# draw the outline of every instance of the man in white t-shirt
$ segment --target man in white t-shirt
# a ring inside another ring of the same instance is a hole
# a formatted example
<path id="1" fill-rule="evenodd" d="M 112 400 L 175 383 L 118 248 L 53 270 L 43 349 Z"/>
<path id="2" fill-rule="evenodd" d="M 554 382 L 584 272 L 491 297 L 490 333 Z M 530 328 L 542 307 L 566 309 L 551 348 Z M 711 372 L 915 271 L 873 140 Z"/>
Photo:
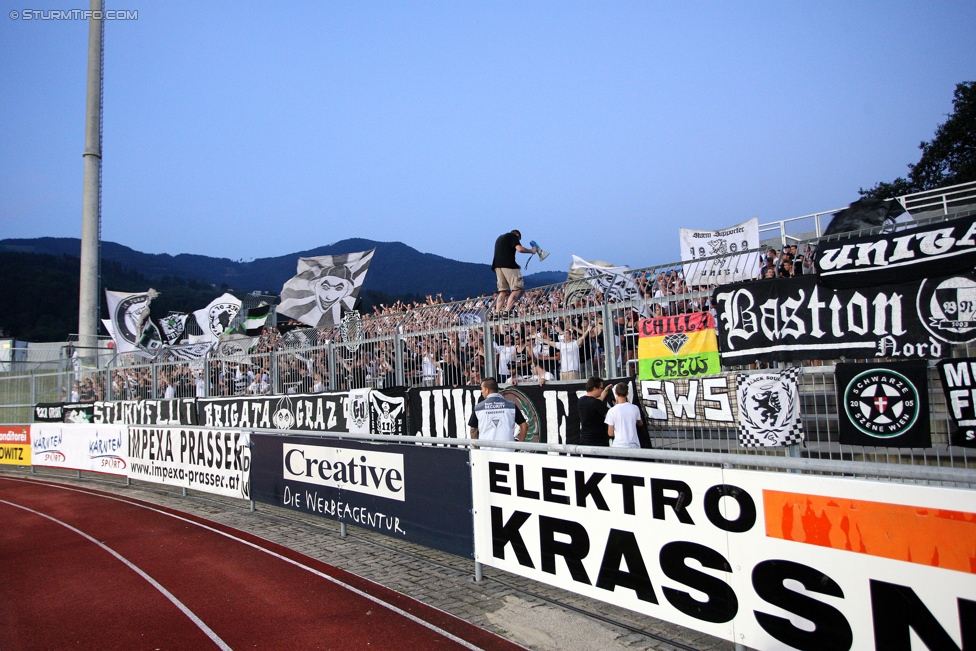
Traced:
<path id="1" fill-rule="evenodd" d="M 592 327 L 581 331 L 579 338 L 571 339 L 568 328 L 563 328 L 558 338 L 558 342 L 553 342 L 543 336 L 542 341 L 558 350 L 560 363 L 560 380 L 568 380 L 579 379 L 580 373 L 580 346 L 590 333 Z"/>
<path id="2" fill-rule="evenodd" d="M 639 407 L 628 400 L 628 387 L 626 383 L 620 383 L 615 386 L 616 403 L 608 412 L 604 423 L 608 425 L 608 435 L 611 440 L 611 447 L 618 448 L 640 448 L 637 432 L 637 426 L 643 424 Z"/>
<path id="3" fill-rule="evenodd" d="M 511 335 L 505 335 L 503 345 L 496 346 L 496 370 L 497 380 L 502 383 L 508 382 L 514 370 L 514 363 L 516 352 L 516 348 L 513 343 Z"/>

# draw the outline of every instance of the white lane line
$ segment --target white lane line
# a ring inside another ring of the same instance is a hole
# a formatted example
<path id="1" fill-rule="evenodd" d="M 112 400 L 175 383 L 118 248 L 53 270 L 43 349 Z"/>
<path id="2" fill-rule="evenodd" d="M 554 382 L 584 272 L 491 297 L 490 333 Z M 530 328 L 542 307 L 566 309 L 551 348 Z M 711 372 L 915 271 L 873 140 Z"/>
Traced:
<path id="1" fill-rule="evenodd" d="M 387 602 L 327 574 L 251 542 L 220 530 L 168 512 L 115 496 L 93 493 L 83 489 L 42 481 L 5 477 L 5 479 L 31 484 L 38 484 L 63 490 L 77 492 L 90 496 L 113 500 L 148 510 L 182 521 L 223 536 L 260 551 L 312 573 L 361 596 L 441 635 L 472 651 L 484 651 L 482 648 Z M 451 614 L 432 606 L 424 604 L 425 606 L 453 618 Z"/>
<path id="2" fill-rule="evenodd" d="M 234 651 L 194 613 L 170 592 L 137 566 L 111 548 L 82 531 L 58 519 L 25 506 L 12 503 L 1 499 L 0 503 L 21 509 L 52 521 L 74 532 L 100 547 L 119 560 L 148 582 L 168 599 L 192 621 L 223 651 Z"/>

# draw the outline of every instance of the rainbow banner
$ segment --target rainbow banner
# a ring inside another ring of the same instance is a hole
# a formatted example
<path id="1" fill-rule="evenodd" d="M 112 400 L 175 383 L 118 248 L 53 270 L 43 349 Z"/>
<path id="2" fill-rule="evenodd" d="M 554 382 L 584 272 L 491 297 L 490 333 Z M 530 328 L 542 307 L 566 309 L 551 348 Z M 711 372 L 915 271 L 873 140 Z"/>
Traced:
<path id="1" fill-rule="evenodd" d="M 638 344 L 639 380 L 657 380 L 683 378 L 704 375 L 712 375 L 721 372 L 714 318 L 710 312 L 696 312 L 681 315 L 643 319 L 639 323 L 640 338 Z"/>

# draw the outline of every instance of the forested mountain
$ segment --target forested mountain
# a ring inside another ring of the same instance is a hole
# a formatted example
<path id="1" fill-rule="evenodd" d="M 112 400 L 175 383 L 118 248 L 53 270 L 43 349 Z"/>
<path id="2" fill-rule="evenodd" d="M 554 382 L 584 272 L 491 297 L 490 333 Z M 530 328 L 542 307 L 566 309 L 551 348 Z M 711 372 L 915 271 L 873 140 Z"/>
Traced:
<path id="1" fill-rule="evenodd" d="M 188 312 L 202 307 L 226 290 L 241 296 L 256 290 L 277 295 L 285 281 L 295 275 L 298 258 L 377 249 L 361 293 L 365 313 L 375 304 L 404 300 L 423 300 L 424 295 L 441 293 L 447 300 L 492 293 L 495 280 L 489 265 L 460 262 L 418 251 L 399 242 L 385 243 L 359 239 L 350 239 L 326 246 L 278 257 L 241 262 L 198 255 L 146 254 L 112 242 L 101 243 L 101 288 L 119 291 L 144 291 L 151 286 L 162 294 L 153 303 L 153 314 L 164 315 L 171 311 Z M 0 328 L 4 336 L 33 341 L 58 341 L 77 331 L 80 240 L 73 238 L 0 239 L 0 300 L 5 308 L 0 313 Z M 542 272 L 526 276 L 526 286 L 539 286 L 564 280 L 567 272 Z"/>

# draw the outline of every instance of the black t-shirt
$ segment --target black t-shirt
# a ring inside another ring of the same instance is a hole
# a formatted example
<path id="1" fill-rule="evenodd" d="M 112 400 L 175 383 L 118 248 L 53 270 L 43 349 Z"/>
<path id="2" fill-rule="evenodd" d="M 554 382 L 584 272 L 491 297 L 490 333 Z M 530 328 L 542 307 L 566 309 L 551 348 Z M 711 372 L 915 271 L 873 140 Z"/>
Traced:
<path id="1" fill-rule="evenodd" d="M 595 446 L 609 446 L 609 440 L 606 423 L 604 423 L 608 409 L 605 403 L 597 398 L 585 395 L 578 399 L 578 408 L 580 420 L 580 444 Z"/>
<path id="2" fill-rule="evenodd" d="M 495 243 L 494 256 L 491 267 L 493 271 L 498 268 L 519 269 L 515 256 L 516 252 L 516 246 L 520 244 L 520 238 L 514 233 L 509 232 L 498 237 Z"/>

